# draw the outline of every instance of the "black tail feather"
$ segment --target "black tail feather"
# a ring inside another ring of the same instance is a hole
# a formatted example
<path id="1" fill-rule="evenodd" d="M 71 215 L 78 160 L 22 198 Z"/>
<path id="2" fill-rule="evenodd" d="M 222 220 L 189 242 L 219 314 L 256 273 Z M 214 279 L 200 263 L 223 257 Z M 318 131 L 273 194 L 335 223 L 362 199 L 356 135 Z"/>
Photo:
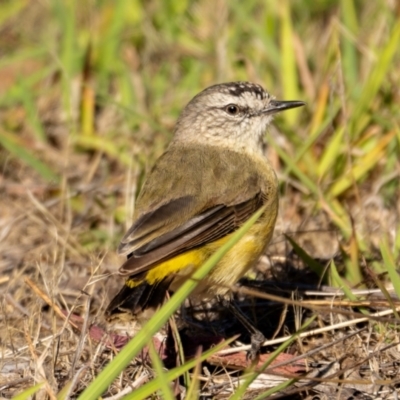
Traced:
<path id="1" fill-rule="evenodd" d="M 134 288 L 130 288 L 129 286 L 125 285 L 111 301 L 105 312 L 106 318 L 111 318 L 119 314 L 130 314 L 134 316 L 140 315 L 144 311 L 151 308 L 156 309 L 164 302 L 168 288 L 170 284 L 170 279 L 167 278 L 154 284 L 150 284 L 144 281 Z"/>

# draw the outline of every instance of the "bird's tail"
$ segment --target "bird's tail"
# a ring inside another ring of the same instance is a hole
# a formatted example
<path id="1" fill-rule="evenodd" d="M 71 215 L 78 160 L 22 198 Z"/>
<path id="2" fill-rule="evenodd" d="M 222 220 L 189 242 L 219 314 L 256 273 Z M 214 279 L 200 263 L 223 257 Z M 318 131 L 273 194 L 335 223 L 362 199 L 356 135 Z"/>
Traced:
<path id="1" fill-rule="evenodd" d="M 152 309 L 157 309 L 164 302 L 170 283 L 170 279 L 165 278 L 164 280 L 151 284 L 144 281 L 132 288 L 127 285 L 125 285 L 111 301 L 108 306 L 105 313 L 107 319 L 112 319 L 120 314 L 129 314 L 134 317 L 138 317 L 147 310 Z"/>

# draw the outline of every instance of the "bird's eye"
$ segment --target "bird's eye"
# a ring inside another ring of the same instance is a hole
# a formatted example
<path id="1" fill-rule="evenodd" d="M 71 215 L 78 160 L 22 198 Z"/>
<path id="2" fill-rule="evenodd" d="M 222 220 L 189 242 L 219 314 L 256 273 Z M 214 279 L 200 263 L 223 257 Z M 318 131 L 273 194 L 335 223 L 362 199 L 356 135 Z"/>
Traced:
<path id="1" fill-rule="evenodd" d="M 233 104 L 230 104 L 226 106 L 225 109 L 226 112 L 231 115 L 236 115 L 238 114 L 240 110 L 238 106 Z"/>

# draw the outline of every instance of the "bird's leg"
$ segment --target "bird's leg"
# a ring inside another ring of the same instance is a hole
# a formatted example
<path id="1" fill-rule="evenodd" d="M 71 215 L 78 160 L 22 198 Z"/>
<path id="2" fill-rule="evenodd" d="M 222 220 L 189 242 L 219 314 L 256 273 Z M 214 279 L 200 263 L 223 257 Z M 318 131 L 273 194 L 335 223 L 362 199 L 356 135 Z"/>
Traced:
<path id="1" fill-rule="evenodd" d="M 255 327 L 248 318 L 236 304 L 235 302 L 230 301 L 226 301 L 226 304 L 231 313 L 236 317 L 243 326 L 250 333 L 251 337 L 251 348 L 247 354 L 247 359 L 251 361 L 255 360 L 259 354 L 262 345 L 265 340 L 263 333 L 257 329 Z"/>

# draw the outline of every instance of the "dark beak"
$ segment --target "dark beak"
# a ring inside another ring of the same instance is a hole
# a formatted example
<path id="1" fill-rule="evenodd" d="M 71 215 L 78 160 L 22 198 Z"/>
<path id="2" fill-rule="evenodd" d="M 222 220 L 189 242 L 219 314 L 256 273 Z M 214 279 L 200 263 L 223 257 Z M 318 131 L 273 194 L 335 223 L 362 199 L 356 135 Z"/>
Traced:
<path id="1" fill-rule="evenodd" d="M 283 101 L 271 100 L 269 104 L 267 109 L 265 109 L 264 113 L 267 114 L 273 114 L 293 108 L 304 106 L 306 103 L 302 101 Z"/>

